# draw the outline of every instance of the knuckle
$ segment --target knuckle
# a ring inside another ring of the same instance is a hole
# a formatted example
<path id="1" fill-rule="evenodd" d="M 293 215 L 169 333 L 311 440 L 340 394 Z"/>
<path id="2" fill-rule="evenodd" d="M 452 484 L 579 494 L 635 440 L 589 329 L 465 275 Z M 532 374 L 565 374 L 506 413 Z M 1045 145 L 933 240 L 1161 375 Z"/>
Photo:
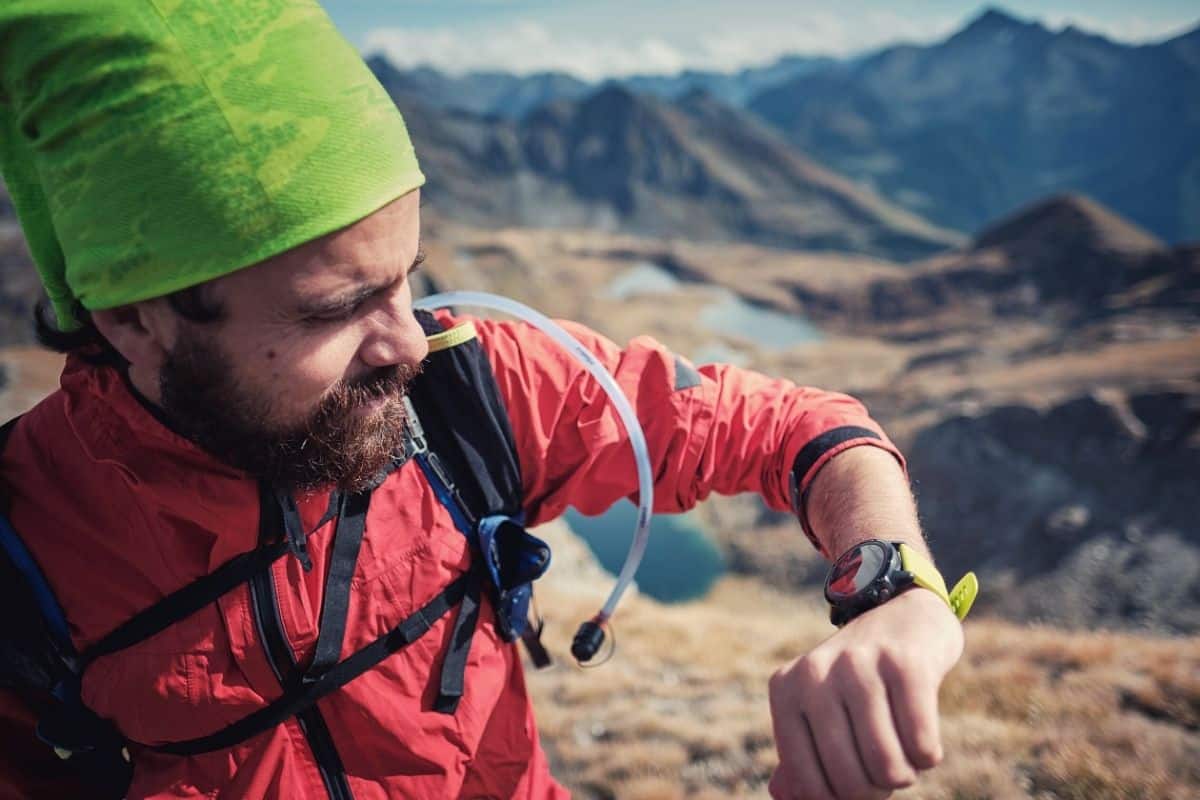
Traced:
<path id="1" fill-rule="evenodd" d="M 768 795 L 775 800 L 786 800 L 790 797 L 780 770 L 778 768 L 774 770 L 768 785 Z"/>
<path id="2" fill-rule="evenodd" d="M 779 669 L 772 673 L 768 681 L 768 694 L 772 702 L 777 701 L 786 691 L 788 687 L 788 672 L 783 669 Z"/>
<path id="3" fill-rule="evenodd" d="M 911 677 L 914 671 L 915 664 L 912 654 L 904 649 L 889 647 L 882 650 L 879 656 L 879 663 L 882 668 L 900 677 Z"/>
<path id="4" fill-rule="evenodd" d="M 789 669 L 779 671 L 772 676 L 776 691 L 785 691 L 792 695 L 805 695 L 822 683 L 826 670 L 822 668 L 817 660 L 810 656 L 799 659 Z"/>
<path id="5" fill-rule="evenodd" d="M 914 766 L 920 769 L 929 769 L 940 764 L 944 756 L 939 742 L 931 736 L 924 736 L 918 738 L 913 755 Z"/>
<path id="6" fill-rule="evenodd" d="M 833 666 L 839 681 L 860 684 L 866 681 L 877 669 L 877 656 L 875 652 L 859 648 L 844 650 L 837 658 Z"/>
<path id="7" fill-rule="evenodd" d="M 823 657 L 811 655 L 800 660 L 796 666 L 796 672 L 801 681 L 807 685 L 818 685 L 826 679 L 829 671 L 829 666 Z"/>
<path id="8" fill-rule="evenodd" d="M 893 790 L 907 788 L 915 783 L 916 777 L 914 771 L 906 765 L 894 762 L 890 762 L 884 766 L 882 778 L 886 789 Z"/>

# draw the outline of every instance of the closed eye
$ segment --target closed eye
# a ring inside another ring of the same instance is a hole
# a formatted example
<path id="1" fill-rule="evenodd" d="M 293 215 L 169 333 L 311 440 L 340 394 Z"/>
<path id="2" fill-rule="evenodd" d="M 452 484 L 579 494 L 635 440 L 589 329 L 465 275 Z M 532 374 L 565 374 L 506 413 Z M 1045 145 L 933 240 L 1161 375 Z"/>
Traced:
<path id="1" fill-rule="evenodd" d="M 352 305 L 330 309 L 309 315 L 303 318 L 302 322 L 307 325 L 318 325 L 324 323 L 329 323 L 347 320 L 353 316 L 361 306 L 361 302 Z"/>
<path id="2" fill-rule="evenodd" d="M 364 287 L 349 295 L 338 299 L 324 306 L 316 305 L 302 311 L 301 323 L 307 326 L 313 326 L 344 321 L 354 316 L 365 303 L 373 297 L 385 293 L 404 282 L 410 274 L 418 270 L 425 259 L 425 252 L 419 248 L 417 254 L 407 271 L 392 283 L 384 286 Z"/>

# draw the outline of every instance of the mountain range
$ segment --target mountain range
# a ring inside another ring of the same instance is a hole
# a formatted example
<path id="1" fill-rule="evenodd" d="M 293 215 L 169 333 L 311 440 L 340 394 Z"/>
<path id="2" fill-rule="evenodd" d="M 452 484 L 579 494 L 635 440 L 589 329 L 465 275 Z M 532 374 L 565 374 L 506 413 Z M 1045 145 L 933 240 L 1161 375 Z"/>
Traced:
<path id="1" fill-rule="evenodd" d="M 429 181 L 424 192 L 434 212 L 459 222 L 483 226 L 585 227 L 663 237 L 750 242 L 779 247 L 862 252 L 899 260 L 921 257 L 960 243 L 962 236 L 936 226 L 808 159 L 764 123 L 700 90 L 670 102 L 611 84 L 579 99 L 560 99 L 541 105 L 518 120 L 432 106 L 404 75 L 376 62 L 377 74 L 403 112 Z"/>
<path id="2" fill-rule="evenodd" d="M 986 227 L 967 247 L 918 263 L 900 279 L 875 280 L 863 293 L 856 311 L 844 305 L 835 312 L 877 321 L 911 319 L 969 307 L 1003 317 L 1026 316 L 1055 319 L 1066 328 L 1140 308 L 1200 314 L 1200 248 L 1193 245 L 1171 247 L 1138 226 L 1088 198 L 1069 194 L 1046 198 Z"/>
<path id="3" fill-rule="evenodd" d="M 896 46 L 855 62 L 796 78 L 753 97 L 748 106 L 824 164 L 875 187 L 888 197 L 944 225 L 971 231 L 1035 197 L 1066 190 L 1086 193 L 1170 242 L 1200 239 L 1200 29 L 1156 45 L 1128 46 L 1070 27 L 1059 32 L 991 10 L 945 41 L 926 47 Z"/>
<path id="4" fill-rule="evenodd" d="M 429 69 L 398 71 L 379 56 L 370 62 L 388 87 L 436 109 L 452 109 L 517 122 L 546 105 L 563 101 L 580 102 L 614 84 L 674 107 L 701 90 L 724 104 L 747 110 L 776 129 L 804 157 L 842 175 L 938 226 L 969 233 L 1039 198 L 1063 191 L 1089 195 L 1170 243 L 1200 239 L 1200 61 L 1200 28 L 1158 44 L 1127 45 L 1071 27 L 1056 31 L 990 8 L 948 39 L 929 45 L 899 45 L 845 60 L 788 57 L 766 67 L 734 73 L 688 72 L 675 76 L 639 76 L 590 85 L 564 74 L 548 73 L 526 77 L 488 73 L 451 78 Z"/>
<path id="5" fill-rule="evenodd" d="M 556 100 L 577 100 L 608 84 L 620 85 L 634 92 L 672 101 L 699 89 L 731 105 L 743 106 L 759 92 L 805 74 L 836 65 L 840 60 L 829 57 L 785 56 L 769 64 L 728 73 L 706 70 L 686 70 L 676 75 L 636 75 L 596 83 L 585 81 L 563 72 L 541 72 L 523 76 L 497 71 L 472 72 L 459 76 L 451 75 L 426 66 L 399 71 L 380 53 L 366 58 L 369 67 L 388 82 L 394 91 L 419 95 L 428 105 L 517 120 L 541 105 Z"/>

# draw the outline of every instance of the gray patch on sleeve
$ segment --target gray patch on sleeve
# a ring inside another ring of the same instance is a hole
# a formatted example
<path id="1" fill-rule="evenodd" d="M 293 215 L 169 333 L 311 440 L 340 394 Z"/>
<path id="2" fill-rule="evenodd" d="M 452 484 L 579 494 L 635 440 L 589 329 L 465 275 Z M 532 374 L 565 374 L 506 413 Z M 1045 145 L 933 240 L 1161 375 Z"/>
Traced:
<path id="1" fill-rule="evenodd" d="M 692 388 L 701 385 L 701 377 L 694 367 L 677 355 L 676 354 L 674 363 L 675 369 L 675 376 L 674 391 L 680 391 Z"/>

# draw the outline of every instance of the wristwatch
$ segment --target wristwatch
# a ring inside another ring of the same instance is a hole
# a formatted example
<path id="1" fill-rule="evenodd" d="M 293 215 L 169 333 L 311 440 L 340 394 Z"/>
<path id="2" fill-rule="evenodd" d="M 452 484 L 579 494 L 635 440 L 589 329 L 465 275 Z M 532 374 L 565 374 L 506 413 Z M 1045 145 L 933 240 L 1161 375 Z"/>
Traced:
<path id="1" fill-rule="evenodd" d="M 966 617 L 978 593 L 978 580 L 973 572 L 969 572 L 948 592 L 942 575 L 923 554 L 904 543 L 872 539 L 860 542 L 841 555 L 832 565 L 825 584 L 825 597 L 831 607 L 830 621 L 839 628 L 859 615 L 878 606 L 910 588 L 923 587 L 937 594 L 960 620 Z"/>

